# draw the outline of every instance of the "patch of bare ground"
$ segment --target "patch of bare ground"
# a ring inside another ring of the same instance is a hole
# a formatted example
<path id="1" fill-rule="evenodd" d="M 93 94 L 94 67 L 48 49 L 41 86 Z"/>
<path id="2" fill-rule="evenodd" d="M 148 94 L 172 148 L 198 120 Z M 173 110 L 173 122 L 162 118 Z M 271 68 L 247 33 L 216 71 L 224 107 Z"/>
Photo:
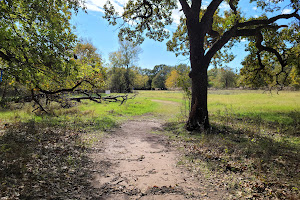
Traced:
<path id="1" fill-rule="evenodd" d="M 177 102 L 164 100 L 160 100 L 155 99 L 151 100 L 154 102 L 158 102 L 159 103 L 172 105 L 176 106 L 181 105 Z"/>
<path id="2" fill-rule="evenodd" d="M 99 199 L 112 200 L 132 199 L 151 200 L 162 200 L 201 199 L 226 199 L 228 195 L 225 189 L 218 187 L 214 184 L 214 180 L 209 180 L 199 175 L 196 177 L 190 172 L 188 172 L 185 168 L 177 166 L 177 161 L 179 158 L 179 154 L 171 145 L 167 137 L 161 134 L 154 134 L 153 131 L 163 131 L 159 122 L 151 120 L 141 120 L 143 121 L 133 120 L 125 123 L 97 145 L 95 145 L 93 150 L 89 156 L 94 161 L 93 170 L 93 178 L 90 182 L 100 195 Z"/>

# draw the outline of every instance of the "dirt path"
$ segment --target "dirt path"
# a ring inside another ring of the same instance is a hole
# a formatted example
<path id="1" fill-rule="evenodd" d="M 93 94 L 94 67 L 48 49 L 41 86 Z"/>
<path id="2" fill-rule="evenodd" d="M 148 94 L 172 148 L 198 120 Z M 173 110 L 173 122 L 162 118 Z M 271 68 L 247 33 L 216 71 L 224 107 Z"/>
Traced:
<path id="1" fill-rule="evenodd" d="M 92 183 L 94 187 L 98 189 L 102 199 L 109 200 L 135 199 L 148 200 L 167 200 L 196 199 L 222 199 L 222 192 L 214 187 L 213 183 L 208 184 L 204 179 L 200 180 L 195 178 L 184 169 L 176 166 L 178 154 L 170 145 L 169 141 L 165 136 L 153 133 L 153 131 L 162 131 L 161 124 L 156 121 L 139 121 L 129 121 L 125 123 L 106 138 L 97 146 L 94 152 L 90 154 L 91 159 L 96 163 Z"/>
<path id="2" fill-rule="evenodd" d="M 180 105 L 180 103 L 172 101 L 162 100 L 152 99 L 153 102 L 158 102 L 159 103 L 171 105 L 178 106 Z"/>

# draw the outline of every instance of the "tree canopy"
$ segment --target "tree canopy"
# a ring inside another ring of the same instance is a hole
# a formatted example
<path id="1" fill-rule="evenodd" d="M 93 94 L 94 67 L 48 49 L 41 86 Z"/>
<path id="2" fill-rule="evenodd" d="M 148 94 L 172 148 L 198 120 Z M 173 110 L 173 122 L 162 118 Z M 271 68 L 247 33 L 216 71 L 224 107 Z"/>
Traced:
<path id="1" fill-rule="evenodd" d="M 72 27 L 70 23 L 72 12 L 77 12 L 82 2 L 81 0 L 51 0 L 47 1 L 29 0 L 20 0 L 18 1 L 9 0 L 0 2 L 0 57 L 6 65 L 2 66 L 5 81 L 16 82 L 26 85 L 30 88 L 43 87 L 46 81 L 52 80 L 58 83 L 74 69 L 74 63 L 70 59 L 73 55 L 73 49 L 76 43 L 76 36 L 72 32 Z"/>
<path id="2" fill-rule="evenodd" d="M 300 46 L 299 42 L 300 34 L 300 27 L 296 24 L 291 24 L 291 26 L 283 28 L 281 31 L 274 29 L 266 30 L 262 33 L 265 39 L 265 43 L 272 45 L 275 51 L 282 55 L 282 60 L 276 59 L 276 55 L 271 52 L 266 51 L 258 54 L 259 51 L 255 44 L 255 39 L 250 40 L 250 42 L 246 50 L 250 53 L 249 54 L 242 62 L 243 67 L 241 70 L 242 79 L 242 83 L 248 86 L 259 87 L 267 87 L 271 88 L 276 86 L 281 87 L 289 85 L 297 85 L 296 76 L 293 76 L 293 73 L 297 72 L 300 67 L 298 62 L 299 58 L 299 54 Z"/>

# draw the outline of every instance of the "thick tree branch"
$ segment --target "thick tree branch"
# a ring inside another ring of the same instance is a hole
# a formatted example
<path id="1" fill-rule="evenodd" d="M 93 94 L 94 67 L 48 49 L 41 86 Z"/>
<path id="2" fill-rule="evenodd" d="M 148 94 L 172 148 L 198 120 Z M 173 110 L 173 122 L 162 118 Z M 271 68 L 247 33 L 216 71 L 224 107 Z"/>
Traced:
<path id="1" fill-rule="evenodd" d="M 234 14 L 237 15 L 237 10 L 235 4 L 234 6 L 234 1 L 237 1 L 235 0 L 231 0 L 229 1 L 229 5 L 231 9 L 232 11 L 233 9 Z"/>
<path id="2" fill-rule="evenodd" d="M 192 0 L 192 2 L 191 9 L 194 14 L 198 14 L 199 15 L 201 7 L 202 0 Z"/>
<path id="3" fill-rule="evenodd" d="M 256 34 L 256 29 L 239 29 L 241 30 L 236 30 L 236 32 L 235 36 L 239 37 L 237 36 L 243 36 L 248 37 L 255 36 Z"/>
<path id="4" fill-rule="evenodd" d="M 201 23 L 203 27 L 205 32 L 208 33 L 212 26 L 213 22 L 213 16 L 216 11 L 221 3 L 222 3 L 223 0 L 213 0 L 207 8 L 207 9 L 201 20 Z"/>
<path id="5" fill-rule="evenodd" d="M 287 65 L 285 61 L 282 58 L 278 51 L 270 47 L 263 46 L 262 44 L 263 40 L 263 36 L 261 32 L 258 30 L 257 29 L 256 38 L 256 47 L 258 48 L 259 52 L 265 51 L 275 54 L 275 55 L 277 58 L 282 67 L 285 67 Z"/>
<path id="6" fill-rule="evenodd" d="M 261 51 L 267 51 L 271 53 L 275 54 L 278 59 L 278 60 L 283 67 L 287 64 L 283 60 L 279 53 L 274 49 L 269 47 L 262 46 L 261 44 L 263 40 L 262 33 L 261 35 L 261 30 L 264 28 L 273 28 L 277 29 L 284 26 L 279 26 L 269 25 L 280 19 L 288 19 L 294 17 L 298 19 L 299 15 L 295 12 L 296 13 L 280 15 L 264 20 L 254 20 L 242 23 L 238 23 L 235 25 L 230 29 L 224 33 L 220 39 L 216 42 L 214 44 L 212 47 L 207 53 L 205 57 L 209 60 L 213 59 L 212 58 L 216 53 L 218 51 L 233 37 L 242 36 L 256 36 L 256 44 L 257 48 Z M 237 29 L 241 27 L 245 27 L 254 26 L 254 25 L 259 26 L 252 29 Z M 213 33 L 211 29 L 209 33 L 217 34 Z"/>
<path id="7" fill-rule="evenodd" d="M 191 9 L 186 0 L 179 0 L 180 3 L 182 7 L 182 9 L 186 17 L 189 18 L 190 16 L 190 14 L 191 10 L 190 12 Z"/>
<path id="8" fill-rule="evenodd" d="M 299 20 L 300 20 L 300 16 L 296 13 L 298 12 L 293 12 L 295 13 L 288 14 L 284 14 L 278 15 L 268 19 L 257 20 L 253 20 L 241 23 L 238 24 L 238 27 L 243 28 L 241 27 L 246 27 L 258 25 L 264 25 L 271 24 L 280 19 L 287 19 L 295 17 L 296 18 Z"/>
<path id="9" fill-rule="evenodd" d="M 216 31 L 212 29 L 211 28 L 208 32 L 208 33 L 211 37 L 216 38 L 220 36 L 219 32 Z"/>
<path id="10" fill-rule="evenodd" d="M 205 56 L 207 60 L 208 58 L 209 62 L 217 52 L 218 51 L 234 36 L 237 28 L 236 24 L 235 26 L 234 26 L 223 34 L 221 38 L 216 42 L 213 45 L 208 51 Z"/>

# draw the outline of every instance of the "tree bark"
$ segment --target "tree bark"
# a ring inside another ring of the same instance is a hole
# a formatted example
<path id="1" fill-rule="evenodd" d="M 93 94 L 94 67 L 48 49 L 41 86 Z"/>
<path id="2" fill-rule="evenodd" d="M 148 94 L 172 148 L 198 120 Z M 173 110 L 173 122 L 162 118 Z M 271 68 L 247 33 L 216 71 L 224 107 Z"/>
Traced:
<path id="1" fill-rule="evenodd" d="M 210 126 L 209 121 L 207 103 L 207 95 L 208 81 L 207 70 L 206 66 L 200 65 L 201 71 L 195 75 L 191 77 L 192 81 L 192 97 L 189 118 L 186 124 L 186 129 L 190 131 L 197 130 L 205 130 L 209 129 Z"/>
<path id="2" fill-rule="evenodd" d="M 125 85 L 126 83 L 125 88 L 125 92 L 127 93 L 131 93 L 130 82 L 129 71 L 130 73 L 129 67 L 127 64 L 125 75 Z"/>

